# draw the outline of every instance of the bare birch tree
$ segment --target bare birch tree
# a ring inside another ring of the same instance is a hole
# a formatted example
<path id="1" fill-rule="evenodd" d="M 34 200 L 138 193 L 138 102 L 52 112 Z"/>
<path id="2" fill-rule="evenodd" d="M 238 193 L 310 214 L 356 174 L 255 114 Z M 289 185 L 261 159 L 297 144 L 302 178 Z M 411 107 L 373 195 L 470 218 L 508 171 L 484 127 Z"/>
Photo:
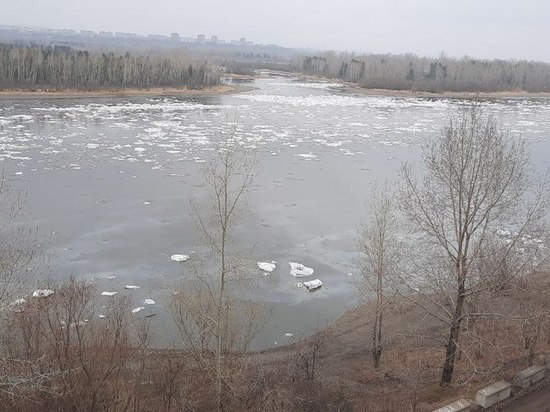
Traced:
<path id="1" fill-rule="evenodd" d="M 372 332 L 372 356 L 375 369 L 379 367 L 383 349 L 384 336 L 383 331 L 383 319 L 387 306 L 387 294 L 390 288 L 395 273 L 398 253 L 397 226 L 394 197 L 387 183 L 383 189 L 375 187 L 372 192 L 370 212 L 370 218 L 360 231 L 359 236 L 359 244 L 362 255 L 362 272 L 363 284 L 359 286 L 369 300 L 374 294 L 374 316 Z"/>
<path id="2" fill-rule="evenodd" d="M 459 341 L 463 321 L 468 317 L 467 305 L 478 293 L 500 287 L 519 275 L 529 265 L 536 264 L 540 249 L 535 248 L 531 253 L 516 254 L 517 260 L 510 265 L 509 257 L 517 250 L 522 238 L 535 229 L 543 216 L 545 207 L 543 194 L 531 185 L 528 150 L 524 140 L 514 138 L 500 130 L 493 116 L 485 114 L 478 103 L 461 109 L 461 113 L 451 119 L 441 135 L 433 140 L 424 150 L 423 159 L 425 170 L 421 183 L 416 182 L 412 166 L 408 164 L 403 165 L 400 205 L 402 211 L 409 219 L 417 233 L 415 253 L 429 256 L 429 264 L 423 267 L 418 275 L 423 285 L 408 283 L 411 288 L 423 294 L 424 308 L 447 327 L 446 351 L 440 383 L 445 386 L 452 382 L 456 358 L 460 350 Z M 499 228 L 514 228 L 497 254 L 489 253 Z"/>

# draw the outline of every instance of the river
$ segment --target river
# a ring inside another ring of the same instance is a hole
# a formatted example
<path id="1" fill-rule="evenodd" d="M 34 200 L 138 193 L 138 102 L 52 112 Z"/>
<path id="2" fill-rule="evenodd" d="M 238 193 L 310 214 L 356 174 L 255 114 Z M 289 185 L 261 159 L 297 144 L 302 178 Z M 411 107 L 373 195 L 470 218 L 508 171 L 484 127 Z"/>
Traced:
<path id="1" fill-rule="evenodd" d="M 285 77 L 260 77 L 252 83 L 253 91 L 231 95 L 196 97 L 158 97 L 0 100 L 0 159 L 14 193 L 27 193 L 23 220 L 40 231 L 50 263 L 47 278 L 40 280 L 42 286 L 74 275 L 97 285 L 99 291 L 117 291 L 139 306 L 145 297 L 157 302 L 147 310 L 157 331 L 154 341 L 160 345 L 177 344 L 177 335 L 165 308 L 176 283 L 192 275 L 189 262 L 179 264 L 169 260 L 172 253 L 190 254 L 190 261 L 198 258 L 200 239 L 190 208 L 191 195 L 202 201 L 208 193 L 200 171 L 212 153 L 212 143 L 233 119 L 237 125 L 235 137 L 244 149 L 257 151 L 259 163 L 246 208 L 236 228 L 235 239 L 258 261 L 277 261 L 277 269 L 245 292 L 249 298 L 267 303 L 272 313 L 255 342 L 255 348 L 285 344 L 329 323 L 357 302 L 357 230 L 368 215 L 368 199 L 373 183 L 396 179 L 402 161 L 418 162 L 421 145 L 436 135 L 464 101 L 456 99 L 366 96 L 343 91 L 336 83 L 307 82 Z M 542 99 L 484 100 L 486 108 L 496 115 L 503 128 L 530 141 L 535 169 L 546 170 L 550 156 L 550 103 Z M 296 286 L 296 279 L 289 274 L 289 261 L 312 267 L 324 286 L 314 294 Z M 140 285 L 140 289 L 124 290 L 126 284 Z"/>

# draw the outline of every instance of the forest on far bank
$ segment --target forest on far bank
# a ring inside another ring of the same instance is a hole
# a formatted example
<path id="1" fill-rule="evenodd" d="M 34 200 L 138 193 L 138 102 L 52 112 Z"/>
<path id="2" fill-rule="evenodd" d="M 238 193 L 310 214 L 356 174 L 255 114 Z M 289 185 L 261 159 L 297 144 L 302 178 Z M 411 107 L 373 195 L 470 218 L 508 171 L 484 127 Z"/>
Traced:
<path id="1" fill-rule="evenodd" d="M 30 89 L 38 87 L 64 89 L 68 88 L 85 89 L 118 88 L 178 87 L 195 88 L 202 88 L 219 85 L 220 81 L 220 73 L 205 61 L 197 62 L 182 53 L 172 53 L 161 56 L 147 56 L 134 53 L 116 54 L 112 52 L 94 52 L 79 50 L 66 46 L 28 46 L 0 44 L 0 88 L 19 88 Z"/>
<path id="2" fill-rule="evenodd" d="M 449 57 L 443 53 L 437 58 L 419 57 L 413 54 L 394 55 L 390 54 L 376 54 L 358 55 L 347 53 L 328 52 L 314 56 L 305 56 L 293 62 L 292 69 L 311 75 L 341 80 L 357 84 L 362 87 L 396 90 L 407 90 L 433 92 L 500 92 L 505 91 L 550 92 L 550 63 L 522 60 L 492 60 L 478 59 L 466 56 L 458 59 Z"/>

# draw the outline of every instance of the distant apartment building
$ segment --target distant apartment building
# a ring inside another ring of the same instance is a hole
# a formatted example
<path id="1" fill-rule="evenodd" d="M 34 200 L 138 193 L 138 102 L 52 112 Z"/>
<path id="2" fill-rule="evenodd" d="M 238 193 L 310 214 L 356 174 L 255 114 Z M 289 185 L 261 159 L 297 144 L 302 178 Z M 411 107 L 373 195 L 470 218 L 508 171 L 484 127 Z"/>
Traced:
<path id="1" fill-rule="evenodd" d="M 217 44 L 219 43 L 219 40 L 217 35 L 212 35 L 210 41 L 210 43 Z"/>
<path id="2" fill-rule="evenodd" d="M 53 29 L 51 32 L 61 35 L 66 36 L 71 36 L 76 34 L 75 30 L 71 29 Z"/>
<path id="3" fill-rule="evenodd" d="M 99 34 L 99 36 L 104 37 L 113 37 L 113 33 L 109 31 L 100 31 Z"/>
<path id="4" fill-rule="evenodd" d="M 147 39 L 151 41 L 162 42 L 170 41 L 171 38 L 167 36 L 163 35 L 149 35 L 148 34 Z"/>
<path id="5" fill-rule="evenodd" d="M 171 38 L 172 42 L 176 43 L 180 43 L 181 41 L 181 39 L 179 33 L 173 32 L 175 33 L 171 33 Z"/>
<path id="6" fill-rule="evenodd" d="M 118 32 L 116 32 L 114 36 L 117 38 L 126 39 L 134 39 L 138 37 L 138 35 L 134 33 Z"/>
<path id="7" fill-rule="evenodd" d="M 232 45 L 237 46 L 249 46 L 253 45 L 253 42 L 249 41 L 244 37 L 243 37 L 239 39 L 241 40 L 232 40 L 231 43 Z"/>
<path id="8" fill-rule="evenodd" d="M 206 36 L 203 34 L 198 34 L 197 38 L 197 42 L 200 43 L 205 43 L 206 41 Z"/>

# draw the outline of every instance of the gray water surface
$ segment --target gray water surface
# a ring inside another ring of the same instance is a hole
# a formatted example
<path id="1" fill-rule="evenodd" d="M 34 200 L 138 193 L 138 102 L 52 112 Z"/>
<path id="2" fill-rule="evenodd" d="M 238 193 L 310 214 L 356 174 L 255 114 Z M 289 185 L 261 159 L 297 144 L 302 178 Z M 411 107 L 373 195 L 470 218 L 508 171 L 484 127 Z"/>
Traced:
<path id="1" fill-rule="evenodd" d="M 368 215 L 367 203 L 373 182 L 395 179 L 402 161 L 418 161 L 421 145 L 440 132 L 449 116 L 463 103 L 459 100 L 354 95 L 340 91 L 336 85 L 322 82 L 303 83 L 291 78 L 261 78 L 252 83 L 258 90 L 234 95 L 185 98 L 178 97 L 140 98 L 0 100 L 0 159 L 15 192 L 28 192 L 24 217 L 49 239 L 46 250 L 51 257 L 51 280 L 58 281 L 73 275 L 96 283 L 100 292 L 106 290 L 128 295 L 137 307 L 144 298 L 154 298 L 157 303 L 147 310 L 155 313 L 156 343 L 165 346 L 177 341 L 166 306 L 175 284 L 191 274 L 188 266 L 170 261 L 171 253 L 190 254 L 193 261 L 202 245 L 190 209 L 190 196 L 205 200 L 208 188 L 201 179 L 201 169 L 212 154 L 214 138 L 227 129 L 228 119 L 238 122 L 235 137 L 245 149 L 258 151 L 259 165 L 246 210 L 236 229 L 235 237 L 242 247 L 251 250 L 256 261 L 277 261 L 277 269 L 244 294 L 248 297 L 269 304 L 273 313 L 256 342 L 256 348 L 289 342 L 286 332 L 300 337 L 322 327 L 356 304 L 354 281 L 358 276 L 356 230 Z M 546 100 L 528 99 L 491 100 L 484 103 L 510 133 L 530 140 L 536 169 L 547 169 L 550 150 L 550 106 Z M 296 287 L 296 279 L 289 274 L 289 261 L 300 262 L 315 269 L 314 277 L 323 280 L 324 287 L 314 294 Z M 124 290 L 124 284 L 140 285 L 139 291 Z"/>

